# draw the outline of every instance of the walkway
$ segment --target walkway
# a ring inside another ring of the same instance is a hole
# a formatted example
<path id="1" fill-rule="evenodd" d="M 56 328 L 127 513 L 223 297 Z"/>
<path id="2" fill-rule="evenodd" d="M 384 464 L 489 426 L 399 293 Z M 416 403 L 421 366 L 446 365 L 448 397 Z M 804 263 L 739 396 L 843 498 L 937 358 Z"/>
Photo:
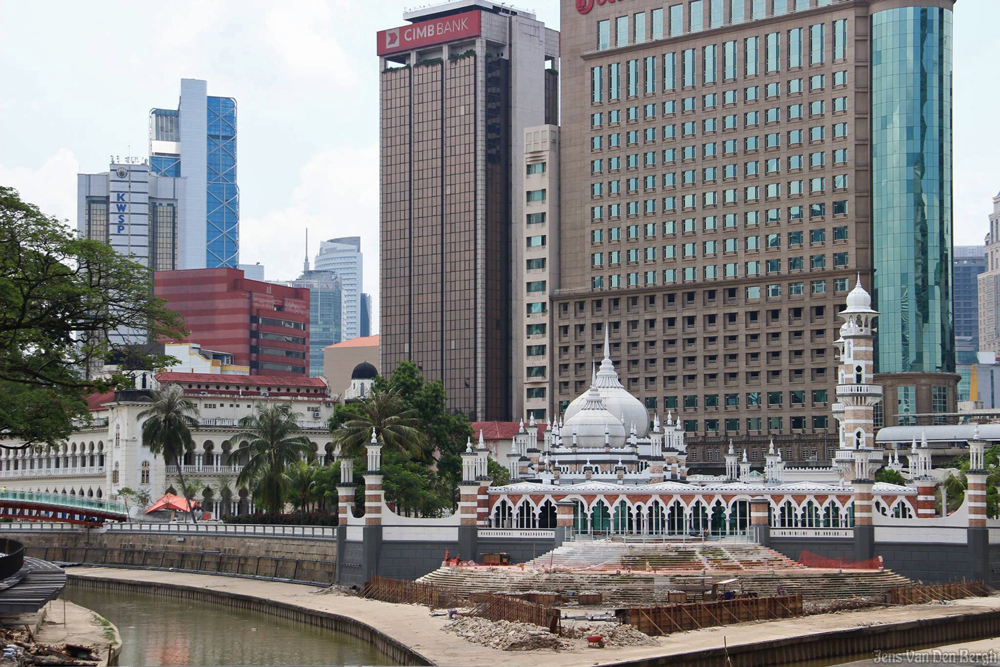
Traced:
<path id="1" fill-rule="evenodd" d="M 123 503 L 71 495 L 2 489 L 0 493 L 0 517 L 16 520 L 32 521 L 58 522 L 94 526 L 101 526 L 106 520 L 125 521 L 129 518 Z"/>
<path id="2" fill-rule="evenodd" d="M 730 648 L 771 640 L 787 639 L 862 627 L 999 611 L 1000 598 L 975 598 L 942 605 L 932 604 L 847 612 L 679 633 L 662 639 L 658 647 L 640 647 L 601 651 L 586 649 L 557 652 L 505 652 L 473 644 L 440 629 L 449 621 L 442 617 L 431 617 L 427 608 L 414 605 L 396 605 L 332 593 L 324 594 L 321 589 L 303 585 L 195 574 L 104 568 L 70 568 L 70 578 L 87 577 L 179 586 L 219 591 L 282 602 L 308 609 L 350 617 L 369 625 L 397 641 L 409 646 L 435 664 L 495 667 L 520 665 L 543 656 L 546 667 L 576 667 L 582 664 L 608 664 L 722 648 L 724 639 Z"/>

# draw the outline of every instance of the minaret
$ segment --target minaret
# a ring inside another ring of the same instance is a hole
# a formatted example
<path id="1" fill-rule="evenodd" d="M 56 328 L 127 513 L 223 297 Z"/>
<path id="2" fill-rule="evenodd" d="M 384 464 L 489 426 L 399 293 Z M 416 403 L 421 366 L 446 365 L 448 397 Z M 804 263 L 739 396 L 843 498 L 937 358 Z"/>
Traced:
<path id="1" fill-rule="evenodd" d="M 735 481 L 738 477 L 738 458 L 733 445 L 732 439 L 730 439 L 728 452 L 725 456 L 726 472 L 727 481 Z"/>
<path id="2" fill-rule="evenodd" d="M 838 350 L 840 363 L 837 376 L 836 402 L 833 407 L 833 414 L 838 421 L 842 436 L 835 462 L 844 477 L 853 477 L 856 470 L 854 452 L 860 449 L 869 450 L 869 458 L 875 461 L 881 460 L 880 454 L 875 454 L 874 425 L 874 405 L 882 400 L 883 388 L 873 383 L 874 369 L 874 319 L 880 314 L 871 308 L 871 296 L 862 286 L 859 273 L 856 286 L 847 297 L 847 307 L 838 315 L 845 320 L 840 330 L 840 338 L 835 344 Z"/>

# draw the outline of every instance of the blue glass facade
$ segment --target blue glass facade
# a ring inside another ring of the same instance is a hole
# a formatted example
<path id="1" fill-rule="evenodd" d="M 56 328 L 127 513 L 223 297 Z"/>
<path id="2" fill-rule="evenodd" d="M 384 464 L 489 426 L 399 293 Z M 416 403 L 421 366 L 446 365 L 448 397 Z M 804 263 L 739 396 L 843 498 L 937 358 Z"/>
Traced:
<path id="1" fill-rule="evenodd" d="M 236 267 L 238 263 L 239 237 L 239 197 L 237 183 L 237 159 L 236 102 L 233 98 L 207 97 L 207 267 Z"/>
<path id="2" fill-rule="evenodd" d="M 872 233 L 875 306 L 880 312 L 876 359 L 878 372 L 955 372 L 954 328 L 952 304 L 952 11 L 938 8 L 908 7 L 877 12 L 871 16 Z"/>

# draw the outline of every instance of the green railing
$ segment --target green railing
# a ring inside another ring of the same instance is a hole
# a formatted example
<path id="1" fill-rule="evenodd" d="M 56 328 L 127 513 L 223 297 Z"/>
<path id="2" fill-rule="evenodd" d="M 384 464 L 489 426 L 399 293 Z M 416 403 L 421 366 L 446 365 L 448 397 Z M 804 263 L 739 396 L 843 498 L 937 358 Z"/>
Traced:
<path id="1" fill-rule="evenodd" d="M 70 495 L 3 489 L 0 493 L 0 501 L 25 502 L 60 506 L 70 510 L 95 510 L 112 513 L 127 514 L 126 509 L 123 503 Z"/>

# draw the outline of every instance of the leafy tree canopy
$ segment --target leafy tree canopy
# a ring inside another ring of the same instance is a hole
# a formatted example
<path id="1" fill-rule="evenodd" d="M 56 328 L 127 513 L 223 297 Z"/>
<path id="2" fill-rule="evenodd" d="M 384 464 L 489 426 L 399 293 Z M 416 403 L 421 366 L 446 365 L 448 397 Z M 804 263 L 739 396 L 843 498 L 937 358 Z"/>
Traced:
<path id="1" fill-rule="evenodd" d="M 168 310 L 162 300 L 153 296 L 152 272 L 118 253 L 105 243 L 78 238 L 65 224 L 23 201 L 15 189 L 0 186 L 0 394 L 0 438 L 21 441 L 14 449 L 43 444 L 54 446 L 72 433 L 75 420 L 89 419 L 85 395 L 130 386 L 127 372 L 104 380 L 88 377 L 88 369 L 115 356 L 126 361 L 124 371 L 162 367 L 169 358 L 137 350 L 125 351 L 110 335 L 117 330 L 145 330 L 154 338 L 161 335 L 179 340 L 185 334 L 180 316 Z"/>

